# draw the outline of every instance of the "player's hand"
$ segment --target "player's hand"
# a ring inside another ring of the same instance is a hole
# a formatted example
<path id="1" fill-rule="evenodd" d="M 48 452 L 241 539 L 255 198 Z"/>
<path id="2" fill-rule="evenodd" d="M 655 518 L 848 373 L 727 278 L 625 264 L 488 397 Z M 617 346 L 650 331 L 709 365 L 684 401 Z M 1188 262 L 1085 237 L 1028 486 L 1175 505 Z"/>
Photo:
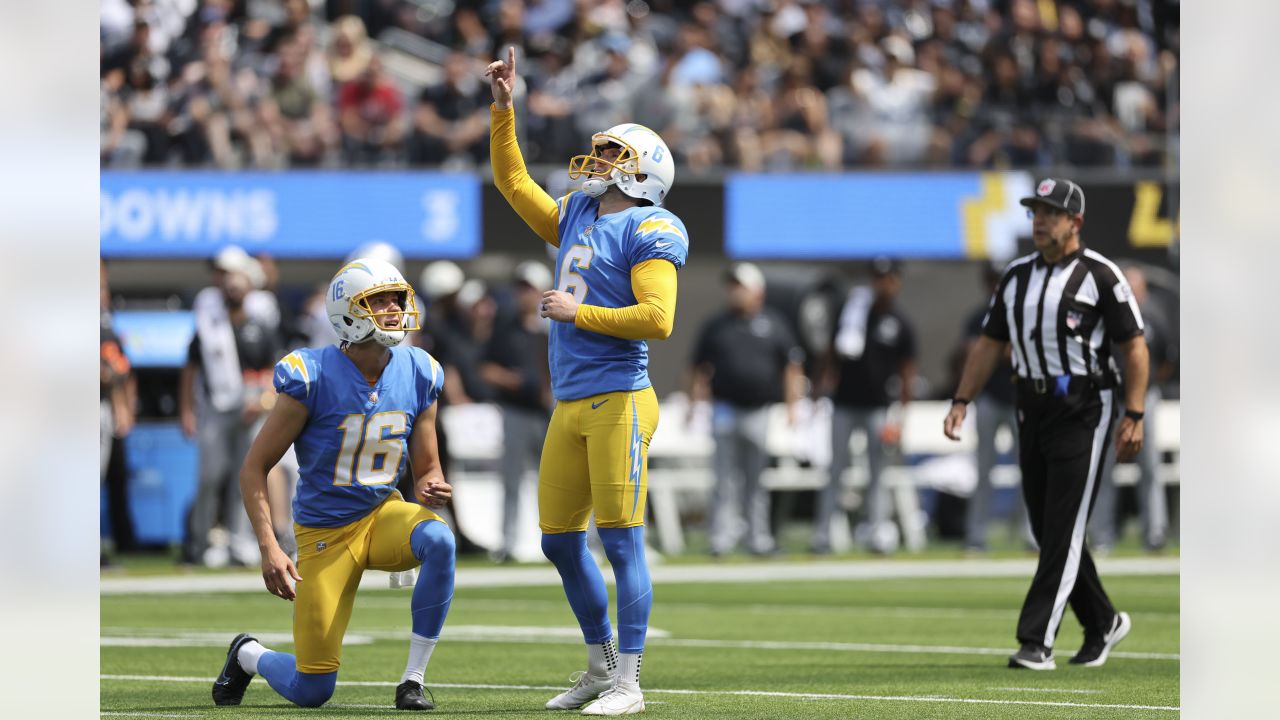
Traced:
<path id="1" fill-rule="evenodd" d="M 490 63 L 484 73 L 490 80 L 492 93 L 496 107 L 500 110 L 505 110 L 511 107 L 512 99 L 512 93 L 515 81 L 515 75 L 516 63 L 514 46 L 508 46 L 507 61 L 498 60 Z"/>
<path id="2" fill-rule="evenodd" d="M 432 479 L 425 482 L 417 491 L 419 501 L 424 505 L 432 508 L 443 507 L 447 505 L 452 495 L 452 488 L 450 484 L 442 479 L 436 480 Z"/>
<path id="3" fill-rule="evenodd" d="M 286 600 L 293 601 L 296 597 L 294 588 L 290 581 L 296 582 L 302 579 L 290 558 L 278 546 L 262 555 L 262 571 L 265 585 L 269 592 Z"/>
<path id="4" fill-rule="evenodd" d="M 1136 457 L 1142 446 L 1144 438 L 1144 426 L 1142 421 L 1122 416 L 1116 436 L 1116 462 L 1130 462 Z"/>
<path id="5" fill-rule="evenodd" d="M 542 297 L 540 316 L 561 322 L 573 323 L 576 318 L 578 303 L 574 295 L 568 292 L 552 290 L 544 293 Z"/>
<path id="6" fill-rule="evenodd" d="M 887 445 L 894 446 L 898 445 L 901 439 L 902 429 L 900 425 L 896 423 L 887 423 L 881 428 L 880 435 L 881 442 Z"/>
<path id="7" fill-rule="evenodd" d="M 943 430 L 946 437 L 954 441 L 960 441 L 959 430 L 967 414 L 967 404 L 963 403 L 953 403 L 944 420 Z"/>

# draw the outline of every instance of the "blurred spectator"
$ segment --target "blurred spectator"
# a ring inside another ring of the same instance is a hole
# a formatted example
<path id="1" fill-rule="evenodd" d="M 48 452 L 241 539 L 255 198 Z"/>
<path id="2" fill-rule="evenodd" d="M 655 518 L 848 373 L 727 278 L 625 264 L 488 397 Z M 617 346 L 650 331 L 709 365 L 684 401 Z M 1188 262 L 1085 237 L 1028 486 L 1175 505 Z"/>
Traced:
<path id="1" fill-rule="evenodd" d="M 130 364 L 119 339 L 114 332 L 111 307 L 111 296 L 106 265 L 100 263 L 100 469 L 100 485 L 108 485 L 108 472 L 113 460 L 113 453 L 123 449 L 122 440 L 128 436 L 134 426 L 137 389 Z M 119 547 L 121 537 L 132 538 L 123 477 L 116 487 L 107 486 L 107 501 L 112 533 Z M 100 556 L 100 564 L 105 567 L 111 563 L 107 549 L 103 546 Z"/>
<path id="2" fill-rule="evenodd" d="M 307 32 L 301 29 L 281 38 L 277 70 L 270 80 L 270 93 L 263 104 L 263 115 L 276 146 L 284 153 L 292 166 L 316 166 L 321 164 L 327 152 L 338 146 L 338 133 L 324 97 L 308 75 L 306 64 L 309 50 Z"/>
<path id="3" fill-rule="evenodd" d="M 145 140 L 145 148 L 142 159 L 144 164 L 153 165 L 163 164 L 168 158 L 170 139 L 169 121 L 171 117 L 167 87 L 153 73 L 144 60 L 138 58 L 127 69 L 127 80 L 123 93 L 124 108 L 128 118 L 128 128 L 140 134 Z"/>
<path id="4" fill-rule="evenodd" d="M 965 550 L 976 553 L 986 551 L 993 487 L 992 474 L 997 458 L 995 437 L 1002 426 L 1014 437 L 1016 455 L 1017 430 L 1013 378 L 1012 354 L 1006 348 L 1006 353 L 984 388 L 974 401 L 977 443 L 977 482 L 967 506 L 965 533 Z M 981 335 L 982 326 L 989 308 L 989 300 L 996 292 L 1002 273 L 1002 267 L 987 262 L 982 269 L 985 301 L 971 313 L 965 325 L 964 347 L 958 353 L 961 364 Z M 1029 526 L 1024 519 L 1020 524 L 1030 539 Z M 1022 518 L 1026 513 L 1014 513 Z"/>
<path id="5" fill-rule="evenodd" d="M 460 299 L 467 282 L 464 272 L 457 264 L 447 260 L 439 260 L 428 264 L 422 271 L 417 292 L 424 302 L 422 330 L 415 339 L 418 345 L 429 352 L 441 364 L 444 375 L 444 388 L 438 400 L 441 413 L 451 405 L 474 402 L 469 392 L 482 393 L 483 380 L 477 377 L 479 373 L 479 351 L 469 332 L 466 301 Z M 458 554 L 477 554 L 485 550 L 469 538 L 454 507 L 455 500 L 451 500 L 447 508 L 452 516 Z M 449 477 L 451 459 L 446 423 L 436 422 L 437 440 L 445 478 Z M 463 374 L 472 378 L 470 391 Z M 459 368 L 458 361 L 470 364 Z M 474 283 L 468 292 L 474 292 Z"/>
<path id="6" fill-rule="evenodd" d="M 355 81 L 363 76 L 374 55 L 368 39 L 363 21 L 354 15 L 346 15 L 337 19 L 333 24 L 332 31 L 333 35 L 329 47 L 329 71 L 334 82 L 339 85 Z"/>
<path id="7" fill-rule="evenodd" d="M 338 93 L 337 108 L 347 162 L 358 165 L 379 163 L 393 158 L 404 137 L 406 128 L 401 93 L 385 72 L 380 59 L 375 55 L 369 61 L 365 69 L 357 78 L 342 85 Z"/>
<path id="8" fill-rule="evenodd" d="M 548 360 L 548 321 L 540 317 L 541 295 L 552 287 L 552 273 L 546 266 L 535 261 L 528 261 L 516 266 L 513 283 L 514 307 L 505 317 L 500 318 L 483 352 L 480 373 L 483 379 L 495 389 L 503 420 L 503 456 L 501 462 L 504 495 L 501 547 L 492 554 L 497 562 L 509 562 L 512 558 L 518 536 L 519 502 L 524 479 L 529 470 L 537 470 L 552 406 Z"/>
<path id="9" fill-rule="evenodd" d="M 835 326 L 831 347 L 823 363 L 823 385 L 833 386 L 832 453 L 829 479 L 818 499 L 812 548 L 817 553 L 831 552 L 831 519 L 841 500 L 844 473 L 851 465 L 850 442 L 854 429 L 861 430 L 866 439 L 865 452 L 868 468 L 868 480 L 863 496 L 863 523 L 855 531 L 855 537 L 871 552 L 888 553 L 897 547 L 899 535 L 889 519 L 888 494 L 883 482 L 883 470 L 901 440 L 901 416 L 910 398 L 915 371 L 916 341 L 912 324 L 894 304 L 901 289 L 901 272 L 897 261 L 881 257 L 871 263 L 872 287 L 860 286 L 851 289 Z"/>
<path id="10" fill-rule="evenodd" d="M 803 353 L 783 316 L 765 305 L 765 277 L 758 267 L 747 262 L 731 266 L 725 278 L 728 308 L 708 321 L 700 333 L 693 360 L 691 400 L 712 402 L 712 430 L 715 441 L 714 466 L 716 481 L 710 503 L 709 542 L 713 558 L 731 552 L 743 538 L 748 552 L 759 555 L 773 553 L 777 547 L 771 528 L 769 491 L 760 484 L 768 459 L 766 443 L 769 408 L 785 401 L 789 420 L 793 423 L 802 380 Z"/>
<path id="11" fill-rule="evenodd" d="M 553 35 L 557 33 L 574 18 L 575 9 L 573 0 L 533 0 L 527 2 L 524 11 L 524 24 L 525 30 L 530 36 Z"/>
<path id="12" fill-rule="evenodd" d="M 575 115 L 578 137 L 585 139 L 596 133 L 624 122 L 632 122 L 633 104 L 641 88 L 642 79 L 631 72 L 627 55 L 631 42 L 626 36 L 620 33 L 610 33 L 600 38 L 599 45 L 604 51 L 600 60 L 601 65 L 590 68 L 579 81 Z"/>
<path id="13" fill-rule="evenodd" d="M 831 118 L 840 125 L 840 132 L 848 146 L 844 151 L 847 160 L 854 163 L 881 166 L 919 165 L 925 160 L 934 131 L 930 111 L 937 83 L 934 76 L 915 68 L 915 54 L 909 41 L 899 35 L 891 35 L 881 42 L 881 68 L 864 67 L 851 72 L 848 87 L 833 88 L 829 95 L 832 100 Z"/>
<path id="14" fill-rule="evenodd" d="M 136 19 L 132 25 L 132 31 L 127 42 L 104 54 L 101 64 L 100 73 L 104 75 L 114 70 L 128 70 L 141 62 L 142 67 L 146 67 L 155 58 L 149 45 L 151 30 L 150 26 L 144 19 Z"/>
<path id="15" fill-rule="evenodd" d="M 537 61 L 541 68 L 528 79 L 529 85 L 527 122 L 527 151 L 530 158 L 546 161 L 555 161 L 577 154 L 587 144 L 588 139 L 579 135 L 575 122 L 577 103 L 578 76 L 571 63 L 572 55 L 566 41 L 553 42 Z M 652 127 L 648 122 L 638 118 L 634 121 Z"/>
<path id="16" fill-rule="evenodd" d="M 694 173 L 720 164 L 745 169 L 831 168 L 856 165 L 1002 168 L 1046 164 L 1129 167 L 1170 163 L 1178 135 L 1179 8 L 1174 0 L 1081 3 L 1055 0 L 938 0 L 627 3 L 622 0 L 501 0 L 445 6 L 406 0 L 326 0 L 322 23 L 308 0 L 272 3 L 219 0 L 102 0 L 100 75 L 122 70 L 132 90 L 131 67 L 144 65 L 154 85 L 167 87 L 174 109 L 167 128 L 177 152 L 171 158 L 154 126 L 147 128 L 147 161 L 228 167 L 314 164 L 323 136 L 314 117 L 298 115 L 283 121 L 258 104 L 301 75 L 317 97 L 300 105 L 334 110 L 348 140 L 345 164 L 372 162 L 442 164 L 450 157 L 403 142 L 398 85 L 416 93 L 421 72 L 406 71 L 353 99 L 379 54 L 377 36 L 393 27 L 468 57 L 486 62 L 514 45 L 525 68 L 531 162 L 564 155 L 564 122 L 574 122 L 578 137 L 611 125 L 623 114 L 661 130 L 682 163 Z M 191 76 L 233 78 L 212 108 L 186 94 Z M 110 131 L 127 112 L 111 110 L 103 123 L 112 144 L 102 163 L 130 163 L 132 141 Z M 213 53 L 227 59 L 227 71 L 189 69 Z M 152 117 L 128 120 L 154 124 L 159 99 L 143 89 Z M 755 102 L 735 104 L 762 92 L 777 105 L 766 112 Z M 306 46 L 301 73 L 288 55 L 294 43 Z M 329 102 L 329 84 L 338 89 L 338 103 Z M 342 114 L 341 107 L 355 104 L 363 112 Z"/>
<path id="17" fill-rule="evenodd" d="M 414 111 L 414 126 L 408 149 L 410 163 L 416 165 L 464 164 L 474 166 L 487 160 L 489 148 L 489 99 L 479 71 L 464 54 L 456 52 L 450 54 L 445 64 L 445 75 L 442 83 L 424 88 Z"/>
<path id="18" fill-rule="evenodd" d="M 282 355 L 278 333 L 279 311 L 273 295 L 254 289 L 265 281 L 259 263 L 234 245 L 220 252 L 213 260 L 214 283 L 197 294 L 193 302 L 196 329 L 179 382 L 179 415 L 183 434 L 199 443 L 199 476 L 196 495 L 189 513 L 181 563 L 220 566 L 230 562 L 250 566 L 258 561 L 255 540 L 240 498 L 239 470 L 258 425 L 275 398 L 271 385 L 272 368 Z M 228 546 L 210 544 L 210 531 L 219 523 L 229 534 Z"/>
<path id="19" fill-rule="evenodd" d="M 1165 546 L 1169 520 L 1164 484 L 1158 473 L 1160 453 L 1156 443 L 1158 418 L 1155 410 L 1162 398 L 1161 385 L 1173 376 L 1171 333 L 1168 320 L 1157 304 L 1151 302 L 1146 275 L 1140 267 L 1131 264 L 1122 270 L 1141 312 L 1149 355 L 1149 375 L 1148 390 L 1144 405 L 1144 443 L 1136 459 L 1139 475 L 1136 492 L 1140 540 L 1146 550 L 1158 550 Z M 1114 477 L 1115 462 L 1113 456 L 1103 474 L 1089 528 L 1090 542 L 1104 552 L 1115 545 L 1122 522 L 1117 501 L 1118 495 Z"/>
<path id="20" fill-rule="evenodd" d="M 133 168 L 140 165 L 147 149 L 147 137 L 140 131 L 129 127 L 130 116 L 124 99 L 125 72 L 119 68 L 108 72 L 102 79 L 100 94 L 100 155 L 103 166 Z"/>

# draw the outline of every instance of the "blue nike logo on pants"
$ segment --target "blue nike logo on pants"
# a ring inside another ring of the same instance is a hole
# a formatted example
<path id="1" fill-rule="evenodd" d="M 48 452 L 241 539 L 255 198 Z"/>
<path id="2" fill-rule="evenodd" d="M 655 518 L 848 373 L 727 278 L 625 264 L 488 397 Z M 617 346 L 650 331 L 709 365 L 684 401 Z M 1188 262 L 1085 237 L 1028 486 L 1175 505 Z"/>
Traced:
<path id="1" fill-rule="evenodd" d="M 606 400 L 603 400 L 598 403 L 592 402 L 591 406 L 593 410 L 598 408 L 600 406 L 607 402 L 608 402 L 609 399 L 604 399 Z"/>

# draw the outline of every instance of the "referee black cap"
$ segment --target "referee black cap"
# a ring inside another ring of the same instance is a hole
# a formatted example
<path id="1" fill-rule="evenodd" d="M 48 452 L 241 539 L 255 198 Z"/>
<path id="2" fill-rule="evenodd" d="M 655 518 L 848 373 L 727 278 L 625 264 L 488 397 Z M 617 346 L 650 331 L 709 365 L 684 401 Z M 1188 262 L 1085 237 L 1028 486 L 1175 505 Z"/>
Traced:
<path id="1" fill-rule="evenodd" d="M 1070 180 L 1061 178 L 1046 178 L 1040 181 L 1033 196 L 1022 198 L 1019 202 L 1024 206 L 1031 207 L 1036 204 L 1043 204 L 1061 209 L 1071 214 L 1083 215 L 1085 211 L 1085 198 L 1082 188 L 1076 183 Z"/>

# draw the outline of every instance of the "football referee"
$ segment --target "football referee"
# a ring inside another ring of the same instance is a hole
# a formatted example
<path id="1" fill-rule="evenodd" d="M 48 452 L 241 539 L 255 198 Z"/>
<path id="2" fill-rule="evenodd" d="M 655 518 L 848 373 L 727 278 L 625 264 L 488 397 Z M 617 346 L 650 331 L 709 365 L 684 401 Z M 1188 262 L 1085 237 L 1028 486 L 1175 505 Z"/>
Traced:
<path id="1" fill-rule="evenodd" d="M 1009 667 L 1052 671 L 1054 641 L 1068 602 L 1084 629 L 1084 644 L 1070 663 L 1099 667 L 1132 626 L 1128 614 L 1115 610 L 1104 589 L 1083 539 L 1117 415 L 1116 456 L 1121 462 L 1133 458 L 1143 442 L 1143 408 L 1148 379 L 1148 356 L 1141 315 L 1126 279 L 1114 263 L 1084 245 L 1079 236 L 1085 210 L 1084 191 L 1072 180 L 1052 178 L 1040 182 L 1034 195 L 1020 200 L 1029 209 L 1036 252 L 1008 265 L 992 298 L 979 340 L 970 350 L 953 404 L 944 422 L 944 434 L 956 441 L 968 404 L 996 368 L 1007 344 L 1011 345 L 1014 364 L 1022 489 L 1035 538 L 1040 546 L 1039 563 L 1022 608 L 1017 629 L 1020 649 L 1009 658 Z M 1121 391 L 1113 344 L 1123 362 L 1125 383 Z"/>

